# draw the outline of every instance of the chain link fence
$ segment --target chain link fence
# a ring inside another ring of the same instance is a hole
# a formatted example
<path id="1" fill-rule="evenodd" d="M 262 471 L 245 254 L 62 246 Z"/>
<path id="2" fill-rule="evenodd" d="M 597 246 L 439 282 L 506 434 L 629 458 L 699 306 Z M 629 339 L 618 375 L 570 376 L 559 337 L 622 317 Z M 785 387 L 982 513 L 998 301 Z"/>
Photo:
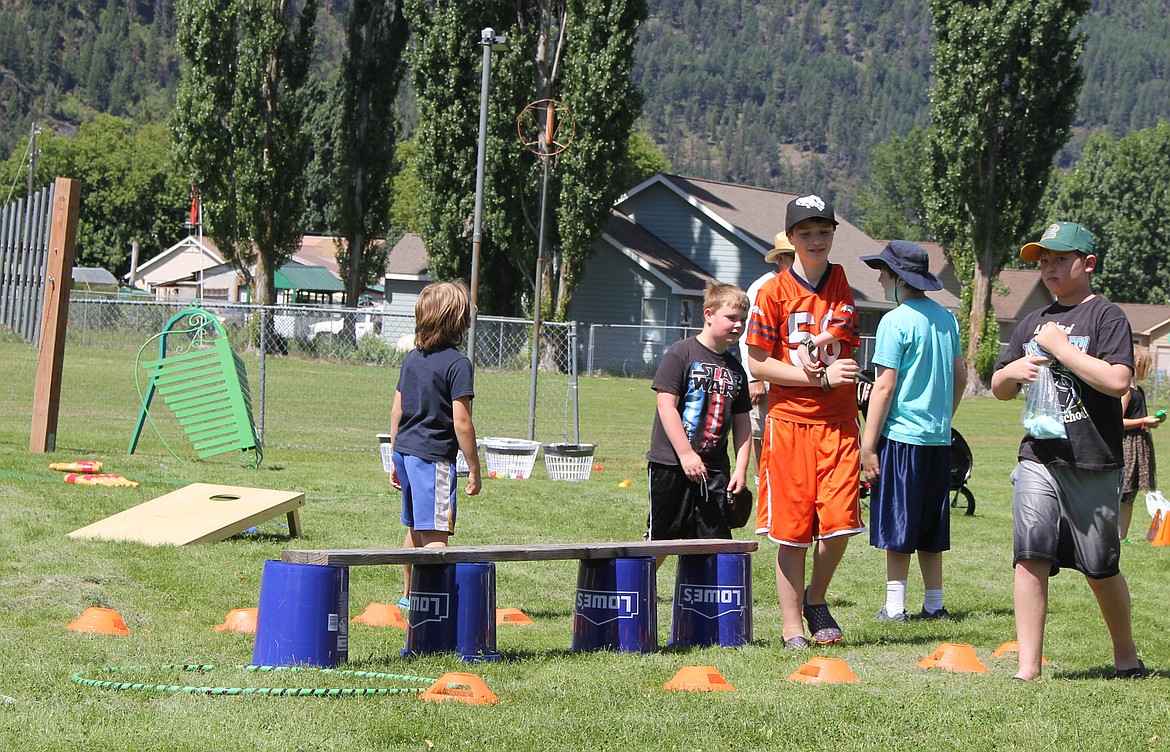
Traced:
<path id="1" fill-rule="evenodd" d="M 320 425 L 332 443 L 353 444 L 353 449 L 367 451 L 374 441 L 370 430 L 337 428 L 338 416 L 357 414 L 377 431 L 389 430 L 389 413 L 401 361 L 413 347 L 414 318 L 370 308 L 349 309 L 302 306 L 262 306 L 205 301 L 199 306 L 216 316 L 227 332 L 233 350 L 242 358 L 248 373 L 257 429 L 266 447 L 296 446 L 288 436 L 305 434 L 306 426 Z M 576 324 L 542 321 L 537 376 L 532 378 L 532 321 L 482 316 L 477 319 L 475 420 L 478 436 L 529 437 L 542 442 L 578 442 L 577 403 Z M 159 356 L 158 340 L 171 318 L 194 303 L 167 302 L 76 292 L 70 299 L 68 345 L 126 351 L 139 394 L 145 392 L 147 379 L 140 364 Z M 345 369 L 345 393 L 329 395 L 314 393 L 314 373 L 321 368 Z M 159 411 L 160 402 L 150 407 L 152 415 Z M 306 425 L 287 426 L 289 421 Z"/>

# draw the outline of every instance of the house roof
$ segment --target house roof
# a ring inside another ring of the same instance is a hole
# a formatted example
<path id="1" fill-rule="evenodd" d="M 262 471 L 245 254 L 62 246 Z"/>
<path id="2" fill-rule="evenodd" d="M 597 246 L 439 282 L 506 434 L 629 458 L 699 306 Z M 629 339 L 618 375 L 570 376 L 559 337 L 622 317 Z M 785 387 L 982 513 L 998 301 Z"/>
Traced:
<path id="1" fill-rule="evenodd" d="M 279 290 L 295 290 L 311 292 L 344 292 L 345 288 L 340 279 L 323 266 L 306 265 L 293 261 L 288 261 L 274 273 L 275 288 Z"/>
<path id="2" fill-rule="evenodd" d="M 423 279 L 428 277 L 428 260 L 426 250 L 421 237 L 412 233 L 407 233 L 392 247 L 387 257 L 386 268 L 385 272 L 387 277 L 396 278 Z"/>
<path id="3" fill-rule="evenodd" d="M 720 219 L 751 247 L 762 255 L 771 248 L 774 235 L 783 228 L 783 219 L 788 203 L 801 195 L 721 182 L 670 175 L 657 175 L 626 194 L 631 195 L 658 181 L 670 187 L 710 216 Z M 877 254 L 883 245 L 868 236 L 838 213 L 838 221 L 831 261 L 843 266 L 857 302 L 870 309 L 892 307 L 885 300 L 876 272 L 859 260 L 861 256 Z"/>
<path id="4" fill-rule="evenodd" d="M 75 287 L 81 287 L 88 288 L 94 286 L 112 286 L 117 287 L 118 281 L 116 277 L 110 272 L 104 268 L 90 267 L 73 267 L 71 275 Z"/>
<path id="5" fill-rule="evenodd" d="M 637 264 L 670 285 L 676 294 L 693 294 L 702 295 L 708 283 L 716 284 L 717 280 L 681 254 L 635 223 L 626 215 L 617 210 L 613 210 L 603 235 L 605 239 Z"/>
<path id="6" fill-rule="evenodd" d="M 182 256 L 194 250 L 196 254 L 201 253 L 214 264 L 222 264 L 225 260 L 223 256 L 210 238 L 189 235 L 163 251 L 138 265 L 134 273 L 136 279 L 145 279 L 155 270 L 163 266 L 169 261 L 177 257 Z M 129 272 L 125 277 L 129 278 Z"/>
<path id="7" fill-rule="evenodd" d="M 305 265 L 322 267 L 340 279 L 337 257 L 337 246 L 335 238 L 326 236 L 311 236 L 307 235 L 302 238 L 300 246 L 290 259 Z"/>
<path id="8" fill-rule="evenodd" d="M 1119 303 L 1118 305 L 1126 315 L 1134 333 L 1148 336 L 1152 335 L 1159 329 L 1170 323 L 1170 306 L 1162 305 Z"/>

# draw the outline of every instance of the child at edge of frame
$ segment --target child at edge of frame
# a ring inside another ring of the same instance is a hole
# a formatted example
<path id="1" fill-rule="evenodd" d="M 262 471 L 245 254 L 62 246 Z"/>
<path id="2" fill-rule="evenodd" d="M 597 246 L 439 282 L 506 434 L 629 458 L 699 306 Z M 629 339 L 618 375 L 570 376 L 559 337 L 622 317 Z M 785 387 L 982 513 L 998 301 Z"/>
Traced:
<path id="1" fill-rule="evenodd" d="M 416 302 L 415 348 L 406 355 L 401 367 L 390 416 L 390 439 L 393 449 L 393 470 L 390 476 L 391 485 L 402 492 L 401 522 L 407 527 L 403 548 L 444 547 L 455 530 L 458 491 L 457 456 L 461 450 L 469 468 L 465 494 L 476 496 L 482 487 L 475 429 L 472 421 L 473 369 L 470 360 L 458 350 L 470 326 L 471 309 L 468 289 L 460 282 L 435 282 L 423 288 Z M 412 567 L 404 564 L 404 589 L 398 607 L 409 610 Z"/>
<path id="2" fill-rule="evenodd" d="M 645 540 L 732 538 L 726 512 L 727 496 L 744 492 L 750 455 L 750 400 L 746 371 L 729 348 L 736 345 L 743 331 L 750 306 L 745 292 L 732 284 L 709 285 L 704 296 L 704 327 L 699 334 L 674 343 L 662 357 L 651 385 L 657 394 L 648 460 L 649 508 Z M 734 469 L 729 466 L 728 434 L 730 428 L 736 461 Z M 664 556 L 657 556 L 656 567 L 662 566 Z"/>
<path id="3" fill-rule="evenodd" d="M 1064 566 L 1081 571 L 1095 597 L 1111 638 L 1115 678 L 1123 679 L 1143 678 L 1149 674 L 1138 654 L 1132 630 L 1130 589 L 1119 567 L 1120 540 L 1117 526 L 1123 456 L 1121 399 L 1129 388 L 1133 367 L 1132 329 L 1120 307 L 1092 292 L 1091 277 L 1099 262 L 1092 233 L 1073 221 L 1049 224 L 1039 240 L 1025 244 L 1019 253 L 1025 262 L 1039 262 L 1041 278 L 1055 302 L 1024 317 L 1013 333 L 1007 351 L 992 375 L 992 392 L 999 400 L 1013 400 L 1024 385 L 1035 383 L 1042 367 L 1050 367 L 1060 398 L 1065 438 L 1037 438 L 1025 433 L 1012 474 L 1014 609 L 1018 646 L 1018 669 L 1012 678 L 1027 681 L 1041 677 L 1044 634 L 1049 602 L 1049 580 Z"/>
<path id="4" fill-rule="evenodd" d="M 1148 414 L 1146 395 L 1141 385 L 1150 375 L 1154 361 L 1149 348 L 1139 345 L 1134 345 L 1134 374 L 1127 394 L 1122 397 L 1123 421 L 1123 476 L 1121 504 L 1119 510 L 1119 534 L 1123 543 L 1132 543 L 1128 536 L 1132 520 L 1135 501 L 1139 491 L 1152 491 L 1157 489 L 1156 476 L 1156 464 L 1151 430 L 1159 427 L 1166 418 L 1166 411 L 1160 411 L 1152 416 Z"/>

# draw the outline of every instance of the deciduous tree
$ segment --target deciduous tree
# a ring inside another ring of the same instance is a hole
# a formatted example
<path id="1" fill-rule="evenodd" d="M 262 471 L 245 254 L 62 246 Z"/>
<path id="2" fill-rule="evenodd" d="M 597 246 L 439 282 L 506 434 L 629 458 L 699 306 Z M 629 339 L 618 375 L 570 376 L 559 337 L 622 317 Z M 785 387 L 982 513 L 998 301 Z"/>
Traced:
<path id="1" fill-rule="evenodd" d="M 1085 42 L 1075 28 L 1090 6 L 1089 0 L 930 0 L 935 36 L 933 51 L 936 82 L 932 94 L 932 125 L 929 142 L 930 178 L 927 201 L 930 224 L 964 282 L 963 307 L 969 392 L 982 390 L 998 351 L 998 332 L 991 302 L 992 282 L 1031 227 L 1057 150 L 1067 141 L 1082 79 L 1078 58 Z"/>
<path id="2" fill-rule="evenodd" d="M 1132 133 L 1116 141 L 1104 134 L 1094 135 L 1086 144 L 1080 159 L 1072 169 L 1055 180 L 1049 192 L 1052 197 L 1040 224 L 1031 234 L 1038 235 L 1045 223 L 1062 220 L 1079 222 L 1094 233 L 1101 262 L 1094 274 L 1094 289 L 1115 302 L 1170 304 L 1170 282 L 1167 278 L 1165 258 L 1170 244 L 1170 123 L 1164 121 L 1155 127 Z"/>
<path id="3" fill-rule="evenodd" d="M 176 96 L 176 103 L 170 123 L 179 165 L 204 198 L 204 227 L 220 248 L 251 279 L 254 302 L 271 305 L 275 300 L 274 272 L 300 246 L 301 234 L 299 224 L 309 144 L 302 123 L 318 0 L 305 0 L 297 11 L 292 0 L 176 0 L 177 44 L 186 66 Z"/>
<path id="4" fill-rule="evenodd" d="M 385 265 L 385 250 L 373 252 L 374 242 L 385 236 L 390 217 L 391 193 L 398 125 L 393 106 L 403 71 L 403 50 L 409 36 L 399 0 L 353 0 L 347 25 L 346 42 L 330 110 L 337 115 L 333 169 L 333 211 L 339 243 L 338 259 L 346 289 L 346 304 L 355 307 L 365 284 L 376 280 Z"/>

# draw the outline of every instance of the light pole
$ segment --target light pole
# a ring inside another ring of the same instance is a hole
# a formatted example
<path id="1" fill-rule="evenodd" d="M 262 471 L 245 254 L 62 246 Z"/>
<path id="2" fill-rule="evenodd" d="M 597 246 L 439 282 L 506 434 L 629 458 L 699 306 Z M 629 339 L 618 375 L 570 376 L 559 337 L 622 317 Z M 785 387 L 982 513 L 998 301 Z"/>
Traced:
<path id="1" fill-rule="evenodd" d="M 471 319 L 468 334 L 468 356 L 474 369 L 475 359 L 477 307 L 481 250 L 484 177 L 485 169 L 491 53 L 496 50 L 507 50 L 507 37 L 502 35 L 497 36 L 491 27 L 482 29 L 480 40 L 482 52 L 480 114 L 478 133 L 478 146 L 473 228 L 472 258 L 470 288 Z"/>

